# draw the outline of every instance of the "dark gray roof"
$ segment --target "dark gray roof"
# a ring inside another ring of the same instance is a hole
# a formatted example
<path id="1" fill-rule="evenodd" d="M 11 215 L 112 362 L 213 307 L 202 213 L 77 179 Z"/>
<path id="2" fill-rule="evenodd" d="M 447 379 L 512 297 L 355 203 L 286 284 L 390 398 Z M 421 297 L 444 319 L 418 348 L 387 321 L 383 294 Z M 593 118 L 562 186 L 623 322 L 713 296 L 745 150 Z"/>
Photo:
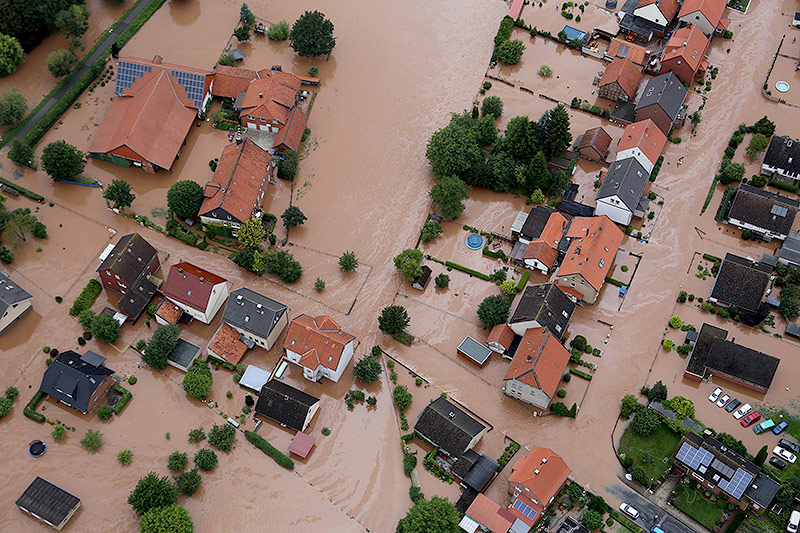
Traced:
<path id="1" fill-rule="evenodd" d="M 460 478 L 464 478 L 479 460 L 481 456 L 476 451 L 469 449 L 461 457 L 456 460 L 451 468 L 452 473 Z"/>
<path id="2" fill-rule="evenodd" d="M 86 355 L 81 355 L 71 350 L 61 353 L 46 370 L 43 376 L 40 388 L 41 391 L 70 406 L 85 412 L 87 411 L 90 398 L 106 377 L 112 375 L 114 371 L 104 366 L 105 358 L 89 350 Z"/>
<path id="3" fill-rule="evenodd" d="M 422 265 L 422 274 L 413 280 L 413 286 L 416 288 L 421 287 L 421 290 L 424 290 L 429 280 L 432 273 L 432 269 L 426 265 Z"/>
<path id="4" fill-rule="evenodd" d="M 42 518 L 51 524 L 58 525 L 80 504 L 80 499 L 38 476 L 33 481 L 16 501 L 16 505 L 25 510 Z"/>
<path id="5" fill-rule="evenodd" d="M 571 517 L 567 516 L 556 531 L 555 533 L 591 533 L 589 529 L 585 526 L 577 522 Z"/>
<path id="6" fill-rule="evenodd" d="M 426 439 L 434 444 L 451 457 L 458 458 L 466 451 L 471 440 L 485 429 L 485 426 L 443 397 L 439 397 L 427 406 L 420 415 L 414 429 Z"/>
<path id="7" fill-rule="evenodd" d="M 629 157 L 625 159 L 613 161 L 596 195 L 597 200 L 617 195 L 631 212 L 635 211 L 641 199 L 649 180 L 649 174 L 635 157 Z"/>
<path id="8" fill-rule="evenodd" d="M 729 219 L 734 219 L 778 234 L 787 235 L 792 227 L 800 201 L 751 186 L 747 184 L 742 184 L 736 193 L 728 215 Z"/>
<path id="9" fill-rule="evenodd" d="M 800 338 L 800 324 L 788 323 L 785 329 L 785 334 L 793 337 Z"/>
<path id="10" fill-rule="evenodd" d="M 776 267 L 778 263 L 778 257 L 771 254 L 763 253 L 760 260 L 761 264 L 766 264 L 772 267 Z"/>
<path id="11" fill-rule="evenodd" d="M 546 327 L 560 340 L 565 332 L 575 308 L 575 303 L 553 283 L 527 286 L 509 320 L 509 324 L 536 320 L 542 327 Z"/>
<path id="12" fill-rule="evenodd" d="M 539 237 L 553 211 L 545 206 L 537 206 L 532 208 L 520 232 L 520 237 L 528 240 L 532 240 Z"/>
<path id="13" fill-rule="evenodd" d="M 766 390 L 770 386 L 779 363 L 779 359 L 755 350 L 740 345 L 724 339 L 717 338 L 713 340 L 706 362 L 706 367 L 709 372 L 714 373 L 719 372 Z"/>
<path id="14" fill-rule="evenodd" d="M 651 38 L 654 31 L 663 31 L 665 27 L 649 20 L 635 15 L 631 13 L 626 14 L 620 22 L 619 25 L 621 30 L 625 30 L 647 38 Z"/>
<path id="15" fill-rule="evenodd" d="M 174 349 L 167 356 L 168 361 L 171 361 L 182 368 L 187 369 L 194 360 L 200 350 L 200 347 L 189 342 L 179 338 Z"/>
<path id="16" fill-rule="evenodd" d="M 121 311 L 135 322 L 142 314 L 154 296 L 157 287 L 145 277 L 141 276 L 137 281 L 125 294 L 120 297 L 117 306 Z"/>
<path id="17" fill-rule="evenodd" d="M 0 271 L 0 318 L 4 315 L 8 308 L 13 305 L 18 304 L 33 298 L 31 294 L 10 279 L 4 272 Z"/>
<path id="18" fill-rule="evenodd" d="M 478 460 L 469 471 L 467 475 L 462 478 L 464 484 L 480 492 L 484 490 L 499 468 L 499 464 L 484 454 Z"/>
<path id="19" fill-rule="evenodd" d="M 468 335 L 458 347 L 457 350 L 480 365 L 483 365 L 489 358 L 491 354 L 491 350 Z"/>
<path id="20" fill-rule="evenodd" d="M 789 233 L 787 237 L 783 242 L 781 249 L 779 250 L 778 257 L 786 262 L 791 263 L 796 265 L 800 265 L 800 232 L 792 230 Z"/>
<path id="21" fill-rule="evenodd" d="M 132 286 L 157 254 L 157 250 L 136 232 L 122 237 L 100 266 L 96 271 L 110 270 L 115 274 L 128 286 Z"/>
<path id="22" fill-rule="evenodd" d="M 674 73 L 670 72 L 650 79 L 647 83 L 636 106 L 636 111 L 657 103 L 674 122 L 682 106 L 688 90 Z"/>
<path id="23" fill-rule="evenodd" d="M 745 491 L 753 482 L 760 471 L 759 467 L 734 452 L 713 437 L 705 438 L 695 433 L 689 432 L 681 440 L 675 452 L 675 461 L 691 471 L 699 471 L 705 479 L 715 479 L 717 487 L 736 500 L 740 500 Z"/>
<path id="24" fill-rule="evenodd" d="M 706 368 L 706 361 L 713 341 L 717 338 L 727 339 L 728 332 L 721 328 L 705 323 L 704 323 L 701 328 L 693 350 L 686 367 L 686 371 L 696 375 L 703 376 Z"/>
<path id="25" fill-rule="evenodd" d="M 230 293 L 223 315 L 222 321 L 260 337 L 267 338 L 284 314 L 288 312 L 287 306 L 244 287 Z"/>
<path id="26" fill-rule="evenodd" d="M 730 253 L 726 253 L 721 265 L 710 296 L 720 303 L 730 306 L 736 306 L 743 311 L 756 312 L 762 300 L 769 281 L 771 270 L 770 266 L 748 260 Z"/>
<path id="27" fill-rule="evenodd" d="M 614 105 L 611 112 L 611 117 L 626 123 L 632 123 L 636 121 L 636 102 L 625 102 L 617 100 Z"/>
<path id="28" fill-rule="evenodd" d="M 265 384 L 261 390 L 256 407 L 256 412 L 290 428 L 299 431 L 303 431 L 306 418 L 310 409 L 320 401 L 315 397 L 278 380 L 273 379 Z"/>
<path id="29" fill-rule="evenodd" d="M 800 174 L 800 141 L 794 140 L 787 136 L 777 136 L 773 136 L 767 149 L 763 163 L 769 166 Z"/>
<path id="30" fill-rule="evenodd" d="M 781 487 L 779 483 L 764 473 L 759 473 L 752 484 L 746 490 L 744 495 L 763 508 L 767 508 L 774 498 Z"/>

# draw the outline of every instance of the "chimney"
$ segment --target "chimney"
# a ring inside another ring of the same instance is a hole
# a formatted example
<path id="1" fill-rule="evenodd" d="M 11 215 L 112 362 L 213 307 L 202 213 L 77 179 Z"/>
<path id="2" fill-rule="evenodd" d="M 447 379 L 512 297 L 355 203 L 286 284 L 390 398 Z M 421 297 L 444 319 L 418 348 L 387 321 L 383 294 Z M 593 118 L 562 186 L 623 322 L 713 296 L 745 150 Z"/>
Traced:
<path id="1" fill-rule="evenodd" d="M 201 277 L 199 278 L 201 283 L 204 283 L 204 279 L 205 278 Z"/>
<path id="2" fill-rule="evenodd" d="M 152 62 L 155 64 L 162 64 L 163 60 L 163 57 L 159 55 L 155 55 Z"/>
<path id="3" fill-rule="evenodd" d="M 531 361 L 532 363 L 532 357 L 530 354 L 526 356 L 526 362 L 530 363 Z"/>
<path id="4" fill-rule="evenodd" d="M 183 269 L 182 268 L 178 268 L 178 272 L 181 273 L 183 273 Z"/>

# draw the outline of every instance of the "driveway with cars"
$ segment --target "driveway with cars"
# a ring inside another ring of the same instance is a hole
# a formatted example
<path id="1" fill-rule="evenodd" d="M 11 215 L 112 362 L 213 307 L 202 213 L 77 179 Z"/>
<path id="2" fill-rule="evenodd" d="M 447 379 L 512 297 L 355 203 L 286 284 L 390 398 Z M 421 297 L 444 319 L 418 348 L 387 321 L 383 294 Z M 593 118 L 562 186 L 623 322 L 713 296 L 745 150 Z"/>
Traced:
<path id="1" fill-rule="evenodd" d="M 696 533 L 693 529 L 687 526 L 660 507 L 621 482 L 608 488 L 608 492 L 619 498 L 620 501 L 628 504 L 635 508 L 640 513 L 638 519 L 633 520 L 630 516 L 624 515 L 630 520 L 645 530 L 643 531 L 649 532 L 653 526 L 658 526 L 667 533 Z"/>

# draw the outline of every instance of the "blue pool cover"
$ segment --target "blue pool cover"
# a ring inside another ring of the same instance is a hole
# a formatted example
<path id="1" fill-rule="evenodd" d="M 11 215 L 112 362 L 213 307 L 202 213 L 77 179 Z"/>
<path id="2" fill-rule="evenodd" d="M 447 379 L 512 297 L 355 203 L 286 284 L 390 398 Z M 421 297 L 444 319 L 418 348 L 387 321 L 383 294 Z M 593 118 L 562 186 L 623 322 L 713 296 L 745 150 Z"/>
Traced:
<path id="1" fill-rule="evenodd" d="M 474 233 L 469 235 L 466 239 L 466 243 L 467 247 L 473 250 L 481 249 L 483 246 L 483 238 L 479 235 Z"/>
<path id="2" fill-rule="evenodd" d="M 567 36 L 567 40 L 570 41 L 576 39 L 581 39 L 585 36 L 585 32 L 582 31 L 576 28 L 574 28 L 568 25 L 565 25 L 562 30 L 562 31 L 566 32 Z"/>

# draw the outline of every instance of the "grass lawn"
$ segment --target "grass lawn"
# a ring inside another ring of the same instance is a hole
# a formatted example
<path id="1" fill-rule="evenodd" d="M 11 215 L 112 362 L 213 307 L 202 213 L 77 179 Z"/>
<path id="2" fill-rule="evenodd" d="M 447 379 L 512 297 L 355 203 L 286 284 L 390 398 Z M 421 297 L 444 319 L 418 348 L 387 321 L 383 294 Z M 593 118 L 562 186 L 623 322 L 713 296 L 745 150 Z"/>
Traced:
<path id="1" fill-rule="evenodd" d="M 777 424 L 785 420 L 789 424 L 786 430 L 782 433 L 780 437 L 792 441 L 792 440 L 800 442 L 800 419 L 793 416 L 783 409 L 779 410 L 758 411 L 762 413 L 762 420 L 773 419 Z M 780 480 L 787 480 L 792 477 L 796 477 L 800 478 L 800 461 L 793 464 L 789 463 L 784 470 L 778 470 L 771 467 L 767 464 L 764 465 L 766 470 L 772 475 Z M 783 418 L 779 417 L 783 414 Z"/>
<path id="2" fill-rule="evenodd" d="M 648 478 L 658 479 L 669 469 L 670 465 L 668 461 L 664 463 L 664 458 L 671 457 L 681 437 L 662 423 L 654 433 L 646 437 L 639 435 L 632 430 L 630 424 L 625 430 L 620 440 L 619 453 L 624 453 L 633 460 L 633 465 L 641 467 Z"/>
<path id="3" fill-rule="evenodd" d="M 718 523 L 724 512 L 713 503 L 706 500 L 696 491 L 683 484 L 679 484 L 676 488 L 677 493 L 674 500 L 674 505 L 682 511 L 710 530 L 714 528 Z"/>

